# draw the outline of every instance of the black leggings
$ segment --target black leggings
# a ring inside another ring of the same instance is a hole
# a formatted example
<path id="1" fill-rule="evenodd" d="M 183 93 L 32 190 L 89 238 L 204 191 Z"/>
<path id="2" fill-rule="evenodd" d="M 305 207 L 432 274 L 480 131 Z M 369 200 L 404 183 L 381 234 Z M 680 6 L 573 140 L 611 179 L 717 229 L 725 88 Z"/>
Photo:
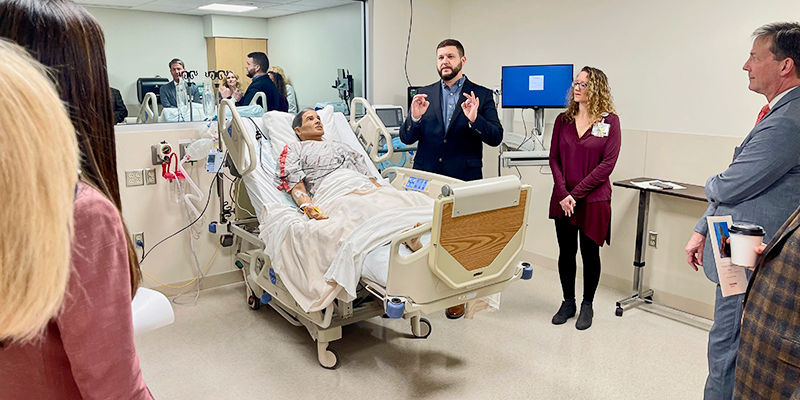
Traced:
<path id="1" fill-rule="evenodd" d="M 557 238 L 559 246 L 558 270 L 565 300 L 575 299 L 576 259 L 578 248 L 578 236 L 580 236 L 580 248 L 583 265 L 584 286 L 583 301 L 592 302 L 599 282 L 601 267 L 599 251 L 600 246 L 591 239 L 579 228 L 573 225 L 566 219 L 556 218 L 555 223 Z"/>

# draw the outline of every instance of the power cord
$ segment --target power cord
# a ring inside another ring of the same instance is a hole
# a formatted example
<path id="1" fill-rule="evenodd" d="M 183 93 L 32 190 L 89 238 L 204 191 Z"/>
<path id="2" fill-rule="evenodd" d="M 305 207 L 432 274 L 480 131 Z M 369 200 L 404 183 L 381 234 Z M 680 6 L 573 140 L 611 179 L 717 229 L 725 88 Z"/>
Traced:
<path id="1" fill-rule="evenodd" d="M 413 0 L 409 0 L 410 2 L 410 12 L 409 29 L 407 42 L 407 46 L 405 56 L 405 61 L 404 65 L 405 75 L 407 82 L 408 86 L 412 86 L 408 74 L 407 65 L 409 52 L 411 32 L 412 32 L 413 18 Z"/>
<path id="2" fill-rule="evenodd" d="M 152 276 L 148 273 L 142 269 L 142 272 L 151 279 L 160 285 L 168 288 L 177 289 L 181 289 L 186 287 L 190 285 L 196 281 L 201 276 L 198 276 L 193 279 L 185 284 L 180 286 L 176 286 L 163 283 Z M 217 246 L 208 263 L 203 270 L 201 275 L 205 273 L 210 266 L 212 262 L 216 255 L 220 245 L 220 243 L 218 240 Z"/>
<path id="3" fill-rule="evenodd" d="M 221 170 L 221 168 L 214 176 L 211 182 L 207 196 L 207 201 L 203 209 L 198 217 L 193 221 L 189 224 L 172 234 L 163 239 L 157 243 L 149 250 L 145 253 L 140 261 L 141 264 L 150 253 L 157 247 L 161 244 L 170 239 L 174 237 L 180 233 L 191 227 L 198 221 L 202 218 L 205 212 L 207 211 L 211 196 L 214 186 L 214 184 L 219 177 Z M 225 156 L 226 158 L 228 153 L 226 150 Z M 135 244 L 140 245 L 140 242 Z"/>

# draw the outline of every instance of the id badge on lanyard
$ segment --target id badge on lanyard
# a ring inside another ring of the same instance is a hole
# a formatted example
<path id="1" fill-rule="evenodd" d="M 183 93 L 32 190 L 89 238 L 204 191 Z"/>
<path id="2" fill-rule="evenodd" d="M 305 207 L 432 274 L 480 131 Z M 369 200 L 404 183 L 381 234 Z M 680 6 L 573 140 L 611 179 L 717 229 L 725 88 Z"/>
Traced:
<path id="1" fill-rule="evenodd" d="M 605 119 L 608 115 L 607 113 L 603 113 L 602 116 L 603 117 L 601 121 L 595 124 L 592 128 L 591 134 L 596 137 L 607 137 L 609 133 L 610 128 L 610 124 L 605 123 Z"/>

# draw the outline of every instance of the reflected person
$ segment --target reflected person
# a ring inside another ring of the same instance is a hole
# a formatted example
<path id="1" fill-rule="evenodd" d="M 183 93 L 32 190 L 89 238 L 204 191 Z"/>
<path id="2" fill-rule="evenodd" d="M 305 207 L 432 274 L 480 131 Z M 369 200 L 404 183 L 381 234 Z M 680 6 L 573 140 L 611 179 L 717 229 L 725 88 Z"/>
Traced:
<path id="1" fill-rule="evenodd" d="M 236 106 L 248 106 L 258 92 L 263 92 L 266 96 L 268 104 L 262 104 L 259 99 L 257 104 L 263 107 L 265 111 L 275 110 L 279 110 L 279 95 L 275 84 L 268 78 L 267 73 L 269 66 L 269 60 L 265 53 L 261 52 L 253 52 L 248 54 L 246 64 L 247 76 L 253 80 L 244 94 L 238 94 L 231 92 L 227 87 L 220 87 L 220 94 L 225 98 L 232 97 L 236 102 Z"/>
<path id="2" fill-rule="evenodd" d="M 187 94 L 191 94 L 191 101 L 195 103 L 201 103 L 202 101 L 201 95 L 197 86 L 194 82 L 188 85 L 186 81 L 181 78 L 181 74 L 185 71 L 185 66 L 183 61 L 177 58 L 170 60 L 169 64 L 170 72 L 173 79 L 170 83 L 161 86 L 160 91 L 160 102 L 164 108 L 177 108 L 177 86 L 182 83 L 187 89 Z"/>

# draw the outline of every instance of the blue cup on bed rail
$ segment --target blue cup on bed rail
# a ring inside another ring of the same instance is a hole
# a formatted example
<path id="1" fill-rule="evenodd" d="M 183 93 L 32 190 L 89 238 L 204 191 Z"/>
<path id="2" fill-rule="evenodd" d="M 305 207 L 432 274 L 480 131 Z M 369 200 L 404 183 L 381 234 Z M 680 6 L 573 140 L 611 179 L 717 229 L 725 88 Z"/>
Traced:
<path id="1" fill-rule="evenodd" d="M 397 319 L 403 317 L 404 313 L 405 306 L 405 302 L 399 298 L 395 297 L 386 302 L 386 314 L 391 318 Z"/>
<path id="2" fill-rule="evenodd" d="M 523 262 L 522 264 L 523 270 L 521 278 L 523 280 L 527 280 L 531 279 L 533 274 L 533 270 L 532 266 L 528 263 L 527 262 Z"/>

